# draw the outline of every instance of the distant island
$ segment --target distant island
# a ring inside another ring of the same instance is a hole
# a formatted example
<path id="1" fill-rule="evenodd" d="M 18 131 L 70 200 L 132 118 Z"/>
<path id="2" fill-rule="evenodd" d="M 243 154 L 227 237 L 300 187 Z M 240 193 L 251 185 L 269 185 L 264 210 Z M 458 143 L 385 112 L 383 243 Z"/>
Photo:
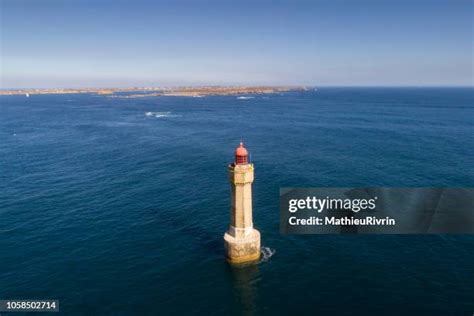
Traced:
<path id="1" fill-rule="evenodd" d="M 231 95 L 254 94 L 267 94 L 283 92 L 308 90 L 312 88 L 300 86 L 200 86 L 198 87 L 175 87 L 171 88 L 155 87 L 142 87 L 120 88 L 60 88 L 38 89 L 12 89 L 0 90 L 0 95 L 20 95 L 49 94 L 68 94 L 91 93 L 114 96 L 114 94 L 136 92 L 133 94 L 128 94 L 125 97 L 132 98 L 160 96 L 177 96 L 196 97 L 216 95 Z M 125 96 L 119 94 L 115 96 L 123 97 Z"/>

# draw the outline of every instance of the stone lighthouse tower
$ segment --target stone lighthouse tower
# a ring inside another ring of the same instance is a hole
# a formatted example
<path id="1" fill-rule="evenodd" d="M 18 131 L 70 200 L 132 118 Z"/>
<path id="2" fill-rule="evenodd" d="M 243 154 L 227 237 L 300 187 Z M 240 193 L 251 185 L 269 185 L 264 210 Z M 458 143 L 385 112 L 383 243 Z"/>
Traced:
<path id="1" fill-rule="evenodd" d="M 235 162 L 229 165 L 228 169 L 231 186 L 231 196 L 230 225 L 228 230 L 224 236 L 225 247 L 227 260 L 231 263 L 243 263 L 255 261 L 260 258 L 260 232 L 253 228 L 252 211 L 252 183 L 254 179 L 254 165 L 248 161 L 248 152 L 241 141 L 239 148 L 238 146 L 235 151 Z"/>

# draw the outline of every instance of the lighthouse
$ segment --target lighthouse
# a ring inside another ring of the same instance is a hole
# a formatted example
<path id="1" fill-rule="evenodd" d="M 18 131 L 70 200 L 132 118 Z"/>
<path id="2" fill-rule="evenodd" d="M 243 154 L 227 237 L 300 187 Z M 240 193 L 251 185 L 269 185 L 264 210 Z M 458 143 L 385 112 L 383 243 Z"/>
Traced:
<path id="1" fill-rule="evenodd" d="M 231 196 L 230 223 L 228 231 L 224 235 L 224 239 L 227 262 L 238 264 L 256 261 L 260 258 L 260 234 L 258 230 L 254 229 L 252 215 L 252 185 L 254 178 L 254 168 L 253 164 L 249 162 L 248 152 L 241 141 L 235 152 L 235 161 L 228 166 L 229 179 L 231 186 Z"/>

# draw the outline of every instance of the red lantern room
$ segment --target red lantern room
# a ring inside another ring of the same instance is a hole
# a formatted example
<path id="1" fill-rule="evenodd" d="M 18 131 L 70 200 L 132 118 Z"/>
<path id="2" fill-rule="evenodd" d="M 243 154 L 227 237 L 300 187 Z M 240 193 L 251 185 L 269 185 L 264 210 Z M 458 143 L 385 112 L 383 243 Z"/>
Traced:
<path id="1" fill-rule="evenodd" d="M 246 148 L 244 147 L 242 142 L 240 142 L 240 146 L 236 148 L 235 153 L 235 164 L 247 164 L 248 162 L 248 152 Z"/>

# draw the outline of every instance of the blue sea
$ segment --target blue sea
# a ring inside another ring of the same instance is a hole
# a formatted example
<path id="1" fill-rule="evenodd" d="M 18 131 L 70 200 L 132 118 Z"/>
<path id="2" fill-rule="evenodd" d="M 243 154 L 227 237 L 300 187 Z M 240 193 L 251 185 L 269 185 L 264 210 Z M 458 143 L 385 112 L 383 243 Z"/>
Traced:
<path id="1" fill-rule="evenodd" d="M 116 96 L 85 94 L 0 96 L 0 299 L 58 299 L 63 315 L 251 315 L 255 314 L 276 315 L 472 315 L 474 311 L 474 235 L 279 235 L 279 188 L 313 186 L 474 187 L 474 88 L 321 88 L 316 91 L 293 92 L 250 96 L 240 99 L 235 96 L 126 98 L 127 93 Z M 224 260 L 223 235 L 228 226 L 230 194 L 226 165 L 233 160 L 233 151 L 242 139 L 255 165 L 254 200 L 254 224 L 261 232 L 265 255 L 259 264 L 242 268 L 231 267 Z"/>

